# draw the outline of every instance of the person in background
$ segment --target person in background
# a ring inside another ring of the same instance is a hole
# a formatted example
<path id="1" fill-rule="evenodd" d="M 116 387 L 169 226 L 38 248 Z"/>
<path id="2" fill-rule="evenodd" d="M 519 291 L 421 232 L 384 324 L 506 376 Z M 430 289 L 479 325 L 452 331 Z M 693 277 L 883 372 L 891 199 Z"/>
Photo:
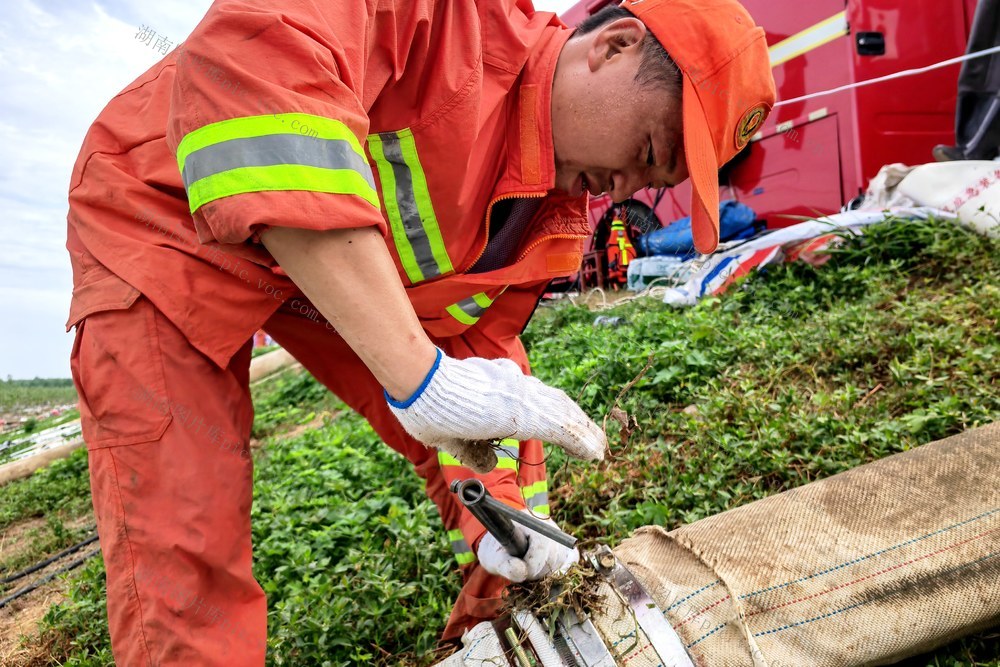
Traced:
<path id="1" fill-rule="evenodd" d="M 1000 151 L 1000 52 L 991 55 L 966 61 L 962 64 L 958 85 L 958 97 L 956 113 L 956 146 L 937 145 L 933 150 L 934 158 L 940 162 L 958 160 L 994 160 Z M 979 0 L 966 53 L 974 53 L 1000 45 L 1000 0 Z"/>
<path id="2" fill-rule="evenodd" d="M 612 221 L 610 235 L 607 243 L 608 281 L 615 290 L 627 285 L 628 268 L 630 261 L 636 258 L 636 252 L 629 237 L 628 228 L 624 221 L 625 213 L 621 212 L 615 215 Z"/>

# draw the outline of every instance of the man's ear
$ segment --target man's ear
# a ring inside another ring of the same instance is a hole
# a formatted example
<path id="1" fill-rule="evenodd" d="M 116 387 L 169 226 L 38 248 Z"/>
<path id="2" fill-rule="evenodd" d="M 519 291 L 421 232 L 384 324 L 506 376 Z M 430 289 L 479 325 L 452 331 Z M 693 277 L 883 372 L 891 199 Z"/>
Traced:
<path id="1" fill-rule="evenodd" d="M 606 63 L 614 60 L 619 56 L 640 49 L 641 45 L 647 34 L 647 28 L 639 19 L 632 17 L 626 17 L 614 21 L 599 29 L 593 34 L 592 40 L 588 53 L 588 64 L 591 71 L 595 71 Z"/>

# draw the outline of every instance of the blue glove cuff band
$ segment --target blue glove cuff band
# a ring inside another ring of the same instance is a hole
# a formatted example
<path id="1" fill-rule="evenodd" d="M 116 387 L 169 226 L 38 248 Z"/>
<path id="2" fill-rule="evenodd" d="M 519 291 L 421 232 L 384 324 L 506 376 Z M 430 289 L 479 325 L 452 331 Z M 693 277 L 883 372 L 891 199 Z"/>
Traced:
<path id="1" fill-rule="evenodd" d="M 422 394 L 430 383 L 440 364 L 443 354 L 440 348 L 436 348 L 436 358 L 428 373 L 422 382 L 416 390 L 410 397 L 403 401 L 398 401 L 392 398 L 385 389 L 383 390 L 385 398 L 389 405 L 397 409 L 405 409 L 410 407 Z"/>

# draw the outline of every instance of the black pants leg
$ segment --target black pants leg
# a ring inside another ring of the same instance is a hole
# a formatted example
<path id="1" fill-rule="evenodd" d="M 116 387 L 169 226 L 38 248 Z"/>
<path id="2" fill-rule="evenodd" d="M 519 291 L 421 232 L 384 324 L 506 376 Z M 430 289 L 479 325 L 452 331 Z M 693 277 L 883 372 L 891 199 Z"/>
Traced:
<path id="1" fill-rule="evenodd" d="M 962 149 L 968 159 L 991 159 L 996 157 L 1000 143 L 1000 53 L 986 57 L 974 59 L 963 63 L 959 79 L 956 118 L 956 135 L 958 147 Z M 1000 45 L 1000 0 L 979 0 L 968 45 L 967 53 L 972 53 Z"/>

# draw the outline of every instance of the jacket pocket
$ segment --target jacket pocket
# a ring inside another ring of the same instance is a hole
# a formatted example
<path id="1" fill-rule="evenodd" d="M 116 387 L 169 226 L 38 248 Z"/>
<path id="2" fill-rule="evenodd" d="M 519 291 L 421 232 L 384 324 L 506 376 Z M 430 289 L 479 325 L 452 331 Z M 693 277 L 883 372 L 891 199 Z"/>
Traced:
<path id="1" fill-rule="evenodd" d="M 159 440 L 169 424 L 172 416 L 166 390 L 162 357 L 157 328 L 158 313 L 151 303 L 136 292 L 133 296 L 112 281 L 108 286 L 112 292 L 97 290 L 87 293 L 88 299 L 79 299 L 80 291 L 74 291 L 74 306 L 79 310 L 69 321 L 77 327 L 71 361 L 72 372 L 79 396 L 82 433 L 88 449 L 129 445 Z M 113 279 L 125 283 L 111 274 Z"/>
<path id="2" fill-rule="evenodd" d="M 69 318 L 66 324 L 67 331 L 91 314 L 104 311 L 128 309 L 141 295 L 138 290 L 91 258 L 86 267 L 80 266 L 81 275 L 80 283 L 74 287 L 71 303 Z"/>

